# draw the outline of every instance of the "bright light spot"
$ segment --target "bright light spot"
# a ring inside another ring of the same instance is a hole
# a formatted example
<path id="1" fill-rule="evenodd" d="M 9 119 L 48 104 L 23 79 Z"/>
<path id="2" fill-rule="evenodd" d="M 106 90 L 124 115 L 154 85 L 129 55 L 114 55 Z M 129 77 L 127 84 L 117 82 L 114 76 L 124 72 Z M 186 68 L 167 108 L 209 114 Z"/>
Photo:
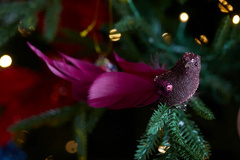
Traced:
<path id="1" fill-rule="evenodd" d="M 232 20 L 232 21 L 234 24 L 238 24 L 240 20 L 239 16 L 237 15 L 235 15 Z"/>
<path id="2" fill-rule="evenodd" d="M 110 33 L 114 33 L 117 32 L 117 29 L 114 29 L 110 30 Z"/>
<path id="3" fill-rule="evenodd" d="M 168 35 L 168 33 L 164 33 L 163 32 L 162 37 L 166 37 L 164 36 Z"/>
<path id="4" fill-rule="evenodd" d="M 162 153 L 166 153 L 166 149 L 167 150 L 171 147 L 167 146 L 159 146 L 158 149 L 159 152 Z"/>
<path id="5" fill-rule="evenodd" d="M 227 5 L 228 3 L 228 2 L 224 0 L 225 1 L 222 1 L 223 6 L 224 5 Z"/>
<path id="6" fill-rule="evenodd" d="M 203 43 L 208 43 L 208 40 L 206 36 L 204 35 L 202 35 L 201 34 L 200 39 Z"/>
<path id="7" fill-rule="evenodd" d="M 184 122 L 183 121 L 179 121 L 179 125 L 182 126 L 184 125 Z"/>
<path id="8" fill-rule="evenodd" d="M 225 13 L 229 13 L 229 11 L 220 3 L 219 2 L 218 6 L 221 11 L 221 12 Z"/>
<path id="9" fill-rule="evenodd" d="M 200 46 L 201 44 L 201 43 L 196 37 L 195 40 Z"/>
<path id="10" fill-rule="evenodd" d="M 8 67 L 12 64 L 12 60 L 10 56 L 8 55 L 3 55 L 0 59 L 0 66 L 4 68 Z"/>
<path id="11" fill-rule="evenodd" d="M 229 4 L 228 6 L 227 4 L 227 7 L 229 11 L 233 11 L 233 7 Z"/>
<path id="12" fill-rule="evenodd" d="M 184 12 L 180 14 L 180 18 L 181 22 L 187 22 L 189 18 L 188 14 L 185 12 Z"/>

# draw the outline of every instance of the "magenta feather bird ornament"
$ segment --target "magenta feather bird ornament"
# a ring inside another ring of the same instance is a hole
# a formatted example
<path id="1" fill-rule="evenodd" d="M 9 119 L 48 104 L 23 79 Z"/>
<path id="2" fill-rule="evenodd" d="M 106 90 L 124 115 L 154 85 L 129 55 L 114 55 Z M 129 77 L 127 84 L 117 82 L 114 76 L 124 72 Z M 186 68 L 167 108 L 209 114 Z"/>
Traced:
<path id="1" fill-rule="evenodd" d="M 48 67 L 51 71 L 53 73 L 59 77 L 68 81 L 72 82 L 72 91 L 73 97 L 77 100 L 83 101 L 87 101 L 88 91 L 90 86 L 97 76 L 105 72 L 105 71 L 91 63 L 87 61 L 76 59 L 68 56 L 62 53 L 58 53 L 62 56 L 62 61 L 60 61 L 52 60 L 42 53 L 39 49 L 27 42 L 27 43 L 32 50 L 39 57 L 46 63 Z"/>
<path id="2" fill-rule="evenodd" d="M 116 59 L 118 63 L 126 73 L 116 72 L 104 73 L 97 77 L 92 84 L 89 90 L 88 102 L 90 106 L 98 108 L 105 107 L 112 109 L 117 109 L 135 107 L 140 107 L 145 106 L 154 102 L 165 103 L 170 106 L 181 104 L 186 101 L 194 94 L 198 87 L 199 83 L 199 76 L 201 68 L 201 57 L 193 53 L 186 52 L 177 62 L 175 66 L 169 70 L 165 71 L 163 69 L 155 70 L 149 66 L 143 63 L 135 63 L 127 62 L 123 59 L 119 57 L 115 54 Z"/>

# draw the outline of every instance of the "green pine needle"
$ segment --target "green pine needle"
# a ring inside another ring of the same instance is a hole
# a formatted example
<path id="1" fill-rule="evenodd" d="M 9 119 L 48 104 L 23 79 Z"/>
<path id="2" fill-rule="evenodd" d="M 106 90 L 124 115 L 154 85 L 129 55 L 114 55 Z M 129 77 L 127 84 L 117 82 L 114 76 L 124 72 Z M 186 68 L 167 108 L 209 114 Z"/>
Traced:
<path id="1" fill-rule="evenodd" d="M 203 76 L 202 85 L 209 86 L 212 92 L 213 97 L 217 99 L 215 100 L 221 103 L 225 102 L 222 100 L 229 101 L 232 95 L 232 87 L 231 83 L 226 80 L 218 75 L 214 74 L 207 70 L 205 70 L 202 74 Z"/>
<path id="2" fill-rule="evenodd" d="M 140 142 L 140 145 L 137 146 L 138 150 L 137 148 L 135 155 L 135 159 L 140 160 L 144 160 L 148 158 L 149 158 L 150 155 L 152 155 L 158 145 L 160 141 L 160 136 L 163 128 L 166 122 L 167 124 L 168 120 L 168 112 L 170 107 L 165 105 L 159 105 L 157 110 L 155 110 L 152 116 L 149 121 L 146 133 L 139 142 Z"/>
<path id="3" fill-rule="evenodd" d="M 223 18 L 219 28 L 218 29 L 216 33 L 216 35 L 214 39 L 213 46 L 215 50 L 221 53 L 222 53 L 222 52 L 224 48 L 225 47 L 223 47 L 226 42 L 227 41 L 229 37 L 229 33 L 231 28 L 231 19 L 229 15 L 228 15 Z"/>
<path id="4" fill-rule="evenodd" d="M 180 111 L 175 109 L 172 109 L 170 113 L 170 117 L 168 127 L 170 134 L 170 144 L 172 145 L 170 148 L 173 146 L 174 147 L 173 150 L 177 150 L 180 157 L 181 158 L 186 159 L 199 160 L 199 157 L 193 152 L 194 148 L 190 148 L 190 147 L 187 143 L 186 145 L 186 141 L 183 136 L 183 133 L 179 127 L 181 123 L 179 123 L 179 117 Z"/>
<path id="5" fill-rule="evenodd" d="M 160 142 L 160 138 L 161 132 L 156 133 L 158 134 L 153 134 L 149 135 L 145 134 L 139 142 L 140 143 L 137 147 L 137 149 L 135 155 L 134 155 L 136 160 L 146 160 L 151 155 L 152 155 L 156 148 Z"/>
<path id="6" fill-rule="evenodd" d="M 188 99 L 190 100 L 190 103 L 189 104 L 197 114 L 203 118 L 208 119 L 206 120 L 211 120 L 215 118 L 214 115 L 209 108 L 207 108 L 203 102 L 199 99 L 193 98 Z"/>
<path id="7" fill-rule="evenodd" d="M 58 126 L 63 124 L 72 119 L 72 117 L 76 115 L 76 113 L 79 108 L 79 106 L 73 106 L 69 107 L 59 108 L 55 110 L 53 110 L 53 109 L 41 114 L 37 115 L 38 116 L 33 116 L 29 118 L 25 119 L 14 125 L 10 126 L 9 130 L 12 132 L 14 132 L 24 130 L 29 130 L 34 128 L 39 127 L 46 125 L 53 126 Z"/>
<path id="8" fill-rule="evenodd" d="M 74 127 L 76 143 L 78 144 L 77 147 L 77 153 L 78 159 L 85 160 L 87 159 L 87 138 L 86 121 L 86 106 L 84 105 L 82 106 L 80 106 L 80 108 L 77 114 L 74 119 Z"/>
<path id="9" fill-rule="evenodd" d="M 60 15 L 62 8 L 61 4 L 61 0 L 52 0 L 47 7 L 46 14 L 45 13 L 45 18 L 44 23 L 45 21 L 44 30 L 44 36 L 48 41 L 52 41 L 54 38 L 57 32 L 58 26 L 60 19 Z"/>
<path id="10" fill-rule="evenodd" d="M 2 46 L 4 44 L 18 32 L 17 27 L 17 25 L 13 25 L 9 26 L 5 26 L 0 28 L 0 38 L 1 36 L 0 41 L 0 46 Z"/>
<path id="11" fill-rule="evenodd" d="M 197 125 L 192 121 L 186 118 L 186 116 L 183 116 L 182 119 L 180 127 L 182 131 L 182 134 L 185 140 L 185 144 L 186 142 L 188 144 L 191 149 L 192 147 L 192 152 L 197 156 L 199 156 L 199 159 L 205 159 L 209 157 L 210 155 L 210 147 L 207 141 L 204 140 Z"/>
<path id="12" fill-rule="evenodd" d="M 99 120 L 103 114 L 106 110 L 105 108 L 92 108 L 88 107 L 90 108 L 90 112 L 89 112 L 87 117 L 86 128 L 88 133 L 91 133 Z"/>
<path id="13" fill-rule="evenodd" d="M 174 141 L 180 144 L 180 145 L 184 145 L 184 140 L 181 134 L 181 132 L 179 128 L 179 121 L 178 117 L 179 111 L 175 109 L 172 109 L 170 113 L 170 117 L 168 126 L 170 134 L 170 135 Z"/>
<path id="14" fill-rule="evenodd" d="M 28 3 L 27 1 L 23 1 L 21 2 L 5 3 L 1 4 L 0 9 L 0 17 L 3 17 L 14 12 L 18 14 L 16 15 L 19 16 L 25 13 L 25 11 L 27 8 Z"/>
<path id="15" fill-rule="evenodd" d="M 116 27 L 117 31 L 123 33 L 121 32 L 134 31 L 138 31 L 139 33 L 143 33 L 142 32 L 149 36 L 151 36 L 152 33 L 149 25 L 142 19 L 137 18 L 135 17 L 127 16 L 125 17 L 119 21 L 120 22 L 115 23 L 115 29 Z"/>
<path id="16" fill-rule="evenodd" d="M 170 107 L 166 106 L 166 104 L 164 105 L 160 105 L 158 106 L 158 110 L 155 110 L 148 124 L 147 133 L 148 135 L 153 134 L 157 134 L 164 126 L 168 121 L 168 111 L 171 106 Z"/>

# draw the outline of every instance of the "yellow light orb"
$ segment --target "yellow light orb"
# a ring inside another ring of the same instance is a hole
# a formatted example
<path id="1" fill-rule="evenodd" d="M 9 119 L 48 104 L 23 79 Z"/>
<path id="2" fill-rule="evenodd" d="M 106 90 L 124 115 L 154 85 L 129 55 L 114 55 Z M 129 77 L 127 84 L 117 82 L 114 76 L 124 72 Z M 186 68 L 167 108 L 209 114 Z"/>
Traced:
<path id="1" fill-rule="evenodd" d="M 66 151 L 69 153 L 76 153 L 77 152 L 77 148 L 78 144 L 74 141 L 72 140 L 68 142 L 67 143 L 65 147 Z"/>
<path id="2" fill-rule="evenodd" d="M 9 67 L 12 63 L 12 58 L 8 55 L 3 55 L 0 59 L 0 66 L 4 68 Z"/>
<path id="3" fill-rule="evenodd" d="M 224 0 L 225 1 L 222 1 L 223 6 L 224 5 L 227 5 L 228 3 L 228 2 Z"/>
<path id="4" fill-rule="evenodd" d="M 182 12 L 179 17 L 182 23 L 183 22 L 187 22 L 189 18 L 188 14 L 186 12 Z"/>
<path id="5" fill-rule="evenodd" d="M 232 5 L 228 4 L 230 5 L 227 5 L 227 7 L 229 11 L 233 11 L 233 9 Z"/>
<path id="6" fill-rule="evenodd" d="M 112 29 L 111 31 L 110 29 L 109 39 L 110 37 L 111 41 L 116 41 L 120 40 L 121 34 L 122 33 L 115 33 L 118 31 L 116 29 Z"/>
<path id="7" fill-rule="evenodd" d="M 200 35 L 200 40 L 204 43 L 208 43 L 208 40 L 206 36 L 204 35 Z"/>
<path id="8" fill-rule="evenodd" d="M 240 17 L 237 15 L 235 15 L 232 20 L 232 21 L 234 24 L 238 24 L 240 20 Z"/>
<path id="9" fill-rule="evenodd" d="M 229 13 L 229 11 L 220 3 L 219 2 L 218 6 L 221 11 L 221 12 L 225 13 Z"/>
<path id="10" fill-rule="evenodd" d="M 199 43 L 197 44 L 201 45 L 200 39 L 199 41 L 196 37 L 195 39 L 196 43 Z"/>

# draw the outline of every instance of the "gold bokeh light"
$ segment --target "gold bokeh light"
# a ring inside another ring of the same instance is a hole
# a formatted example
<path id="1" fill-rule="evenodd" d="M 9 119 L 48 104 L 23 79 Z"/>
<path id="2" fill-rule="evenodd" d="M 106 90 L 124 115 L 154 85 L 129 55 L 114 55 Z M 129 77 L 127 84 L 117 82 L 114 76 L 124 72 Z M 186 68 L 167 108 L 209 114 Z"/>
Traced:
<path id="1" fill-rule="evenodd" d="M 228 12 L 233 11 L 233 9 L 232 5 L 228 4 L 228 2 L 224 0 L 219 0 L 220 4 L 219 2 L 218 6 L 221 11 L 221 12 L 226 13 L 230 13 Z"/>
<path id="2" fill-rule="evenodd" d="M 208 40 L 206 36 L 204 35 L 202 35 L 201 34 L 200 39 L 203 43 L 208 43 Z"/>
<path id="3" fill-rule="evenodd" d="M 166 44 L 170 44 L 171 42 L 172 36 L 168 33 L 163 33 L 162 36 L 164 40 L 166 43 Z"/>
<path id="4" fill-rule="evenodd" d="M 200 39 L 199 41 L 196 37 L 195 39 L 196 43 L 199 43 L 197 44 L 201 45 Z"/>
<path id="5" fill-rule="evenodd" d="M 120 40 L 121 34 L 122 33 L 116 33 L 117 31 L 117 29 L 112 29 L 111 31 L 110 29 L 109 39 L 110 37 L 111 41 L 116 41 Z"/>
<path id="6" fill-rule="evenodd" d="M 78 144 L 74 141 L 73 140 L 69 141 L 66 143 L 66 144 L 65 148 L 68 153 L 76 153 L 77 152 L 77 148 Z"/>
<path id="7" fill-rule="evenodd" d="M 35 31 L 35 28 L 32 26 L 26 27 L 26 29 L 21 21 L 18 25 L 18 30 L 20 34 L 24 37 L 26 37 L 32 34 L 33 31 Z"/>
<path id="8" fill-rule="evenodd" d="M 182 23 L 183 22 L 187 22 L 189 18 L 188 14 L 186 12 L 182 12 L 179 17 Z"/>

